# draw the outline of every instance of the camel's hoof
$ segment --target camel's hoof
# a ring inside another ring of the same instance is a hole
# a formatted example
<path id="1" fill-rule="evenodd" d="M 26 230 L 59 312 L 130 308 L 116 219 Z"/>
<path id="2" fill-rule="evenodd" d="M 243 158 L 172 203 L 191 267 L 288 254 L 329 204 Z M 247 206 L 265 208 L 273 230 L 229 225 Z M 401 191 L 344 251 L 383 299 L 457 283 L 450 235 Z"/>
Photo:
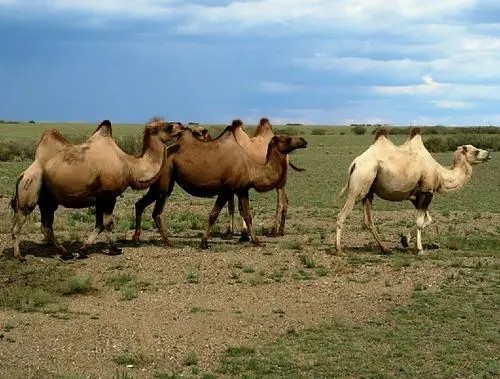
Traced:
<path id="1" fill-rule="evenodd" d="M 19 264 L 20 263 L 26 263 L 27 261 L 27 259 L 23 256 L 22 256 L 18 257 Z"/>
<path id="2" fill-rule="evenodd" d="M 114 246 L 113 246 L 109 248 L 109 250 L 108 255 L 112 256 L 121 255 L 122 253 L 122 249 Z"/>
<path id="3" fill-rule="evenodd" d="M 77 255 L 77 259 L 86 259 L 88 258 L 88 254 L 87 253 L 83 251 L 79 251 Z"/>
<path id="4" fill-rule="evenodd" d="M 402 234 L 400 238 L 401 246 L 402 244 L 403 248 L 408 248 L 409 246 L 410 239 L 410 235 L 404 235 Z"/>
<path id="5" fill-rule="evenodd" d="M 381 254 L 385 255 L 389 255 L 392 254 L 392 250 L 388 248 L 384 248 L 386 247 L 382 248 L 381 249 Z"/>
<path id="6" fill-rule="evenodd" d="M 59 255 L 59 259 L 63 261 L 67 261 L 72 259 L 74 258 L 73 254 L 69 253 L 65 252 L 67 253 L 62 253 Z"/>
<path id="7" fill-rule="evenodd" d="M 210 247 L 207 239 L 203 238 L 202 239 L 200 244 L 200 248 L 203 249 L 208 249 Z"/>
<path id="8" fill-rule="evenodd" d="M 242 232 L 240 238 L 239 237 L 239 242 L 246 242 L 250 241 L 250 238 L 248 234 L 244 232 Z"/>
<path id="9" fill-rule="evenodd" d="M 140 233 L 136 233 L 138 232 L 134 233 L 132 237 L 132 240 L 137 246 L 140 242 Z"/>
<path id="10" fill-rule="evenodd" d="M 257 239 L 254 239 L 252 242 L 253 245 L 257 247 L 262 247 L 266 245 L 266 243 L 261 241 Z"/>
<path id="11" fill-rule="evenodd" d="M 427 249 L 439 249 L 441 247 L 440 244 L 436 243 L 430 243 L 427 245 Z"/>

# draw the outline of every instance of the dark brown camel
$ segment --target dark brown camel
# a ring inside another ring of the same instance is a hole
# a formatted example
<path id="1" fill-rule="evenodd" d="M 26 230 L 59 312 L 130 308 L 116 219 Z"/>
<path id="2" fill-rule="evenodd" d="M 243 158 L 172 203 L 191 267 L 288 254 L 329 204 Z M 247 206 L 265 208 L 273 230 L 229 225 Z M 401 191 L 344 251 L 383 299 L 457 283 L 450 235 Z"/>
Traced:
<path id="1" fill-rule="evenodd" d="M 249 190 L 253 188 L 260 192 L 265 192 L 281 186 L 286 177 L 287 169 L 287 154 L 296 149 L 306 147 L 307 143 L 302 137 L 290 136 L 274 136 L 268 145 L 265 163 L 260 164 L 253 160 L 237 141 L 235 135 L 243 125 L 240 120 L 235 120 L 219 137 L 211 141 L 205 142 L 201 141 L 189 130 L 185 130 L 175 145 L 169 147 L 166 167 L 157 182 L 151 186 L 147 194 L 136 203 L 136 230 L 133 239 L 138 242 L 140 235 L 140 224 L 143 211 L 147 206 L 156 201 L 153 213 L 153 219 L 165 243 L 169 246 L 169 240 L 162 224 L 161 216 L 166 200 L 171 194 L 174 184 L 178 183 L 185 191 L 194 196 L 201 197 L 218 197 L 209 217 L 208 226 L 202 238 L 201 244 L 203 248 L 208 247 L 208 236 L 222 208 L 235 193 L 238 198 L 240 213 L 248 227 L 253 244 L 259 244 L 252 225 L 249 209 Z"/>
<path id="2" fill-rule="evenodd" d="M 260 164 L 265 164 L 268 145 L 274 134 L 272 126 L 267 118 L 261 118 L 257 127 L 252 137 L 249 137 L 243 127 L 236 130 L 235 133 L 238 142 L 251 157 L 253 159 Z M 285 222 L 289 203 L 285 190 L 286 178 L 285 176 L 282 187 L 276 188 L 277 197 L 276 204 L 276 210 L 274 222 L 270 235 L 273 236 L 280 235 L 284 235 Z M 202 141 L 209 141 L 213 139 L 206 128 L 199 126 L 191 128 L 193 135 Z M 231 235 L 234 233 L 234 195 L 228 200 L 229 225 L 227 233 Z M 248 231 L 244 220 L 242 220 L 243 226 L 243 239 L 248 239 Z M 287 159 L 290 166 L 296 171 L 302 172 L 304 169 L 297 167 L 289 161 L 289 157 L 287 154 Z"/>

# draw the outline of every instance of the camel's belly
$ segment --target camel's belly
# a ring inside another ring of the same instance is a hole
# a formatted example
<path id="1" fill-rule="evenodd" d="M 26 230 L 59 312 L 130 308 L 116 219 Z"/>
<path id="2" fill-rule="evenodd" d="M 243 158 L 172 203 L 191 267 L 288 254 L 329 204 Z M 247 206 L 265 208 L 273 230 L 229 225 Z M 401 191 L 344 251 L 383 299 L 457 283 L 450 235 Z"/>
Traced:
<path id="1" fill-rule="evenodd" d="M 96 198 L 94 197 L 77 198 L 73 197 L 62 197 L 58 198 L 56 197 L 57 200 L 59 204 L 67 208 L 85 208 L 96 205 Z"/>
<path id="2" fill-rule="evenodd" d="M 401 201 L 408 200 L 411 194 L 414 189 L 414 186 L 401 186 L 391 185 L 386 183 L 382 183 L 382 181 L 376 180 L 373 184 L 371 189 L 376 195 L 385 200 L 392 201 Z"/>

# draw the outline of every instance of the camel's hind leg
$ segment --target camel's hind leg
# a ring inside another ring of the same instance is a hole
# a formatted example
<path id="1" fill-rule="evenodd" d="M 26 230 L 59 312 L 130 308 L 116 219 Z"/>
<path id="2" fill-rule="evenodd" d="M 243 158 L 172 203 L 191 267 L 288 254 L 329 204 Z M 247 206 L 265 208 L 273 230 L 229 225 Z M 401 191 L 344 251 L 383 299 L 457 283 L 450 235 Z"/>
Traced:
<path id="1" fill-rule="evenodd" d="M 27 259 L 21 256 L 19 244 L 20 242 L 20 237 L 19 235 L 22 227 L 25 221 L 27 216 L 20 210 L 16 210 L 15 213 L 13 223 L 11 229 L 13 244 L 14 257 L 19 260 L 23 262 Z"/>
<path id="2" fill-rule="evenodd" d="M 341 195 L 347 190 L 347 198 L 343 207 L 337 216 L 336 237 L 336 248 L 337 254 L 342 254 L 341 245 L 341 236 L 344 224 L 346 219 L 358 201 L 365 198 L 369 193 L 377 174 L 377 166 L 373 165 L 364 167 L 356 161 L 351 166 L 347 185 L 341 191 Z"/>
<path id="3" fill-rule="evenodd" d="M 51 195 L 51 194 L 46 191 L 42 191 L 42 195 L 41 195 L 38 203 L 41 215 L 41 229 L 48 242 L 50 243 L 60 251 L 62 259 L 70 259 L 74 256 L 66 250 L 55 237 L 53 229 L 54 215 L 58 205 Z"/>
<path id="4" fill-rule="evenodd" d="M 289 201 L 284 188 L 282 187 L 276 189 L 277 195 L 277 204 L 274 224 L 271 235 L 277 235 L 282 236 L 284 235 L 284 231 L 287 213 Z"/>
<path id="5" fill-rule="evenodd" d="M 20 242 L 20 238 L 19 234 L 27 216 L 33 211 L 38 201 L 42 185 L 42 170 L 39 164 L 35 160 L 21 175 L 17 181 L 14 195 L 11 201 L 11 206 L 14 211 L 13 223 L 11 229 L 14 252 L 14 257 L 22 261 L 26 261 L 21 256 L 19 244 Z"/>
<path id="6" fill-rule="evenodd" d="M 370 192 L 363 200 L 364 216 L 364 224 L 371 233 L 375 239 L 381 249 L 382 253 L 386 254 L 390 253 L 390 249 L 389 249 L 383 245 L 374 225 L 372 215 L 372 211 L 373 193 Z"/>
<path id="7" fill-rule="evenodd" d="M 209 247 L 208 240 L 211 230 L 217 219 L 222 209 L 232 195 L 231 193 L 221 192 L 218 196 L 214 205 L 209 215 L 208 225 L 206 230 L 201 240 L 201 248 L 206 249 Z"/>
<path id="8" fill-rule="evenodd" d="M 254 228 L 252 224 L 252 220 L 250 211 L 248 190 L 238 194 L 239 204 L 239 209 L 242 217 L 246 224 L 253 243 L 255 245 L 263 245 L 256 236 Z"/>

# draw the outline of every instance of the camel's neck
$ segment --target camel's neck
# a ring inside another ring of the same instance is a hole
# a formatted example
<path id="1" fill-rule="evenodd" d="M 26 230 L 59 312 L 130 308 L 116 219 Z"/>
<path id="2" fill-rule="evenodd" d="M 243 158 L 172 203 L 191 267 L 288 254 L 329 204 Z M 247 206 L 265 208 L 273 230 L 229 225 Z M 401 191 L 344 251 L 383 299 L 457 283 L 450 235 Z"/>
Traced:
<path id="1" fill-rule="evenodd" d="M 449 168 L 444 167 L 440 166 L 439 172 L 440 176 L 440 182 L 439 186 L 437 190 L 440 193 L 445 193 L 455 191 L 459 189 L 465 185 L 470 179 L 472 175 L 472 167 L 466 160 L 461 157 L 459 152 L 455 157 L 453 165 Z"/>
<path id="2" fill-rule="evenodd" d="M 165 146 L 158 137 L 146 133 L 144 137 L 143 148 L 141 155 L 133 158 L 130 163 L 131 183 L 132 188 L 137 189 L 147 188 L 158 179 L 166 156 L 165 151 Z"/>
<path id="3" fill-rule="evenodd" d="M 267 155 L 267 159 L 265 165 L 259 165 L 258 169 L 256 170 L 252 181 L 256 190 L 260 192 L 265 192 L 282 186 L 287 174 L 287 162 L 286 155 L 282 154 L 275 148 L 270 147 Z"/>

